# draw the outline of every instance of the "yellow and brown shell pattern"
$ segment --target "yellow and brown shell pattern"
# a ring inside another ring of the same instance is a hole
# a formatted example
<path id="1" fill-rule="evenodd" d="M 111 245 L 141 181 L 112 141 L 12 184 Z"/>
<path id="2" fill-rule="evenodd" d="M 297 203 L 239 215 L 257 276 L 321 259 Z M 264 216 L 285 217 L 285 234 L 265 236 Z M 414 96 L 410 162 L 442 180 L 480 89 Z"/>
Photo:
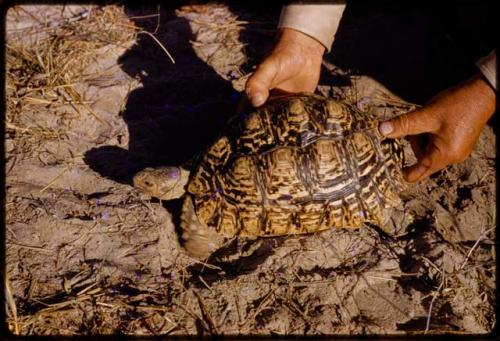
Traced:
<path id="1" fill-rule="evenodd" d="M 400 204 L 399 191 L 405 187 L 402 175 L 403 154 L 401 145 L 395 140 L 383 139 L 378 130 L 378 121 L 372 116 L 344 103 L 316 95 L 302 93 L 280 97 L 246 115 L 233 119 L 224 135 L 211 145 L 202 157 L 189 182 L 187 195 L 192 197 L 196 213 L 201 223 L 225 237 L 240 236 L 272 236 L 308 233 L 336 227 L 360 227 L 365 222 L 381 223 L 383 209 Z"/>

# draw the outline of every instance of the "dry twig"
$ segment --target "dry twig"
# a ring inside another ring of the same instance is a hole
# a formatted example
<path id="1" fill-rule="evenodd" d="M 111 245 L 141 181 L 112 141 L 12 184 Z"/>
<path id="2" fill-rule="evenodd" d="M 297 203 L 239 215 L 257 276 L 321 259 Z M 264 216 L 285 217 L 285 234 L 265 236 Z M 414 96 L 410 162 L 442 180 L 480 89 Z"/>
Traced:
<path id="1" fill-rule="evenodd" d="M 435 301 L 444 285 L 445 281 L 444 262 L 443 264 L 443 268 L 444 269 L 440 270 L 442 278 L 440 286 L 437 289 L 433 294 L 433 298 L 432 299 L 429 307 L 425 331 L 424 329 L 424 334 L 427 334 L 428 331 L 430 326 L 430 321 L 432 313 L 432 309 Z"/>

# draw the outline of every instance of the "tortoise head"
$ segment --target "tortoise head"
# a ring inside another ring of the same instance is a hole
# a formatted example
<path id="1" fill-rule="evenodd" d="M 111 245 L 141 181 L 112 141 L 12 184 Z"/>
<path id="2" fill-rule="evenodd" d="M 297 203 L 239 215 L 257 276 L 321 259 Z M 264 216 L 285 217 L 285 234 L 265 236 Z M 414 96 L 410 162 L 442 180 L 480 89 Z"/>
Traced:
<path id="1" fill-rule="evenodd" d="M 180 198 L 185 192 L 185 187 L 189 179 L 189 171 L 186 170 L 180 167 L 161 167 L 157 168 L 147 168 L 137 173 L 133 178 L 133 186 L 145 194 L 164 200 L 168 200 Z"/>

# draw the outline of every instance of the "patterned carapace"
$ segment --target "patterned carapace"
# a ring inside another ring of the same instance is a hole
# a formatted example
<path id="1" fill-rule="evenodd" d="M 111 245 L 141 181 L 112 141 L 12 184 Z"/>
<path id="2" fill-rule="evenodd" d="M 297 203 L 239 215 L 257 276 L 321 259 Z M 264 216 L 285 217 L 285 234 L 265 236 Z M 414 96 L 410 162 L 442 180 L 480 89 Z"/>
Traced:
<path id="1" fill-rule="evenodd" d="M 378 131 L 378 122 L 373 116 L 345 103 L 315 95 L 302 93 L 276 98 L 249 114 L 236 116 L 231 122 L 225 134 L 214 142 L 203 155 L 189 182 L 187 193 L 193 200 L 196 214 L 201 223 L 223 236 L 271 236 L 308 233 L 335 227 L 360 227 L 365 222 L 381 223 L 383 208 L 397 205 L 400 201 L 398 193 L 405 187 L 402 175 L 403 155 L 401 144 L 396 140 L 384 139 Z"/>

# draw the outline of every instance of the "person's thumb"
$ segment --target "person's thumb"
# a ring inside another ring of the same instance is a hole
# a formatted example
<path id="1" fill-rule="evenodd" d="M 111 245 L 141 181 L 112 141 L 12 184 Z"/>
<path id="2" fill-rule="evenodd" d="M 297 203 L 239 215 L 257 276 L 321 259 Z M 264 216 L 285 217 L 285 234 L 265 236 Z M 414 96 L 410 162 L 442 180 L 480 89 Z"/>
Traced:
<path id="1" fill-rule="evenodd" d="M 259 65 L 255 72 L 253 74 L 248 80 L 246 84 L 246 92 L 248 97 L 250 101 L 253 106 L 259 106 L 265 103 L 265 102 L 269 96 L 269 92 L 276 77 L 278 71 L 278 67 L 274 62 L 270 61 L 265 61 Z"/>
<path id="2" fill-rule="evenodd" d="M 387 137 L 392 138 L 402 137 L 408 135 L 414 135 L 436 131 L 439 123 L 429 110 L 422 108 L 396 117 L 390 120 L 383 122 L 379 125 L 379 130 L 381 134 Z"/>

